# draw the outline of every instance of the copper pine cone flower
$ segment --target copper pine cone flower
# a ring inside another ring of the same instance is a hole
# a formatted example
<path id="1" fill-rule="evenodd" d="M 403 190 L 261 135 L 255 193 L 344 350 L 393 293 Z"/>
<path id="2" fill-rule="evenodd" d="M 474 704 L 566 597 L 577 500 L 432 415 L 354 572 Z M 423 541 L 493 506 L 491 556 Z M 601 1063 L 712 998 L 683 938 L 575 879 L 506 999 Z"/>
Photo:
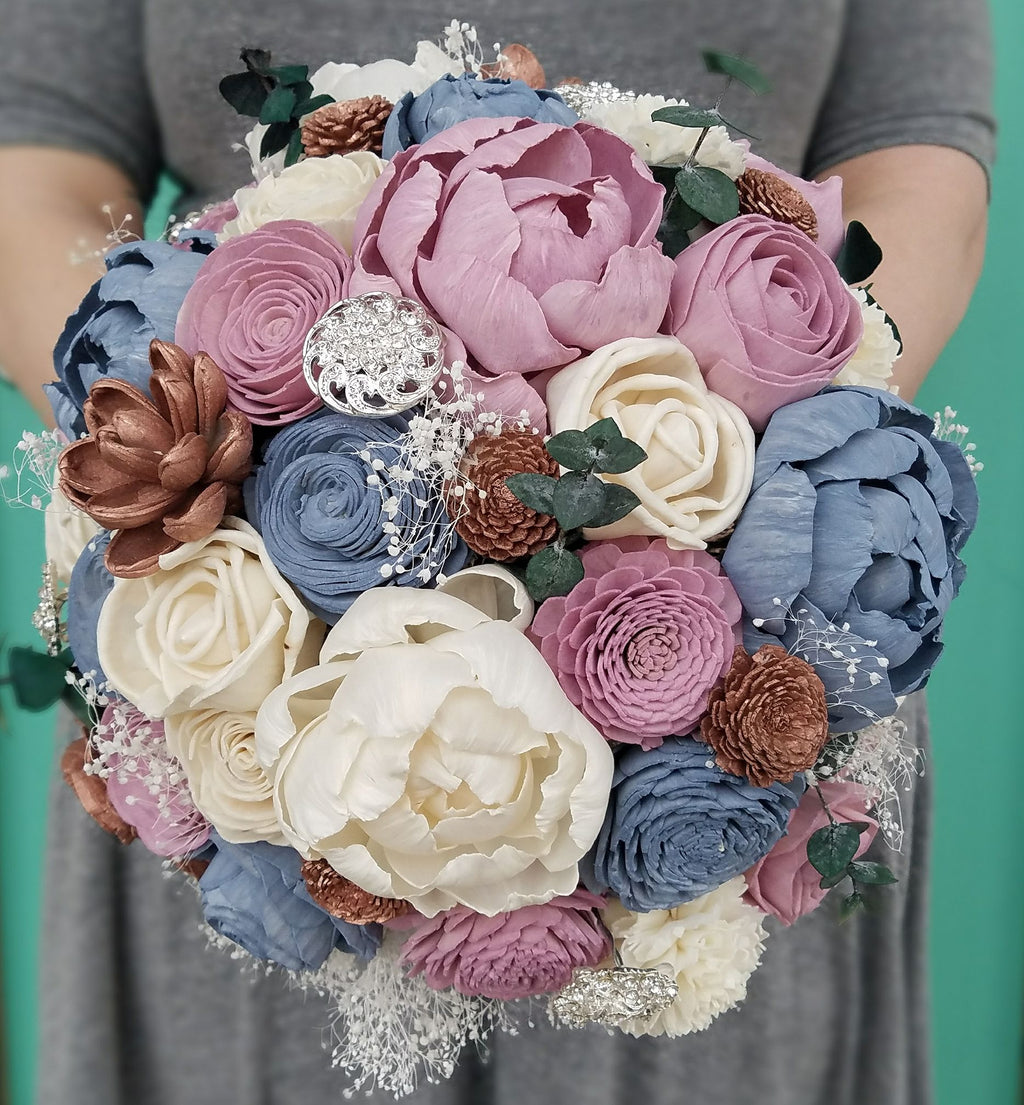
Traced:
<path id="1" fill-rule="evenodd" d="M 335 871 L 326 860 L 304 860 L 301 871 L 307 890 L 314 902 L 332 916 L 353 924 L 385 923 L 405 914 L 412 910 L 410 904 L 404 900 L 379 897 L 371 894 Z"/>
<path id="2" fill-rule="evenodd" d="M 228 393 L 223 373 L 205 352 L 192 357 L 173 344 L 154 340 L 150 347 L 152 400 L 128 382 L 108 376 L 94 383 L 82 410 L 90 436 L 66 447 L 59 459 L 59 485 L 66 498 L 101 525 L 116 532 L 104 556 L 107 569 L 116 576 L 134 578 L 150 574 L 158 568 L 158 558 L 187 542 L 203 538 L 216 529 L 225 515 L 241 508 L 241 485 L 251 467 L 252 427 L 242 413 L 224 410 Z"/>
<path id="3" fill-rule="evenodd" d="M 754 167 L 744 171 L 736 181 L 741 214 L 760 214 L 779 222 L 791 225 L 804 232 L 815 242 L 818 238 L 818 225 L 816 213 L 810 203 L 797 189 L 775 174 Z"/>
<path id="4" fill-rule="evenodd" d="M 305 154 L 309 157 L 323 157 L 360 151 L 368 151 L 380 154 L 386 122 L 393 109 L 393 104 L 383 96 L 376 95 L 324 105 L 307 117 L 301 127 L 301 139 Z"/>
<path id="5" fill-rule="evenodd" d="M 103 778 L 86 772 L 85 768 L 89 755 L 89 738 L 87 734 L 68 745 L 61 757 L 61 769 L 64 780 L 73 791 L 84 809 L 104 830 L 114 836 L 123 844 L 130 844 L 137 836 L 136 830 L 125 822 L 117 812 L 108 798 L 106 784 Z"/>
<path id="6" fill-rule="evenodd" d="M 712 691 L 699 736 L 714 749 L 718 766 L 731 774 L 745 776 L 756 786 L 766 787 L 775 782 L 791 782 L 796 774 L 813 767 L 828 736 L 828 717 L 824 687 L 812 667 L 802 659 L 791 655 L 778 645 L 764 645 L 751 656 L 741 647 L 735 648 L 732 664 L 723 681 Z"/>
<path id="7" fill-rule="evenodd" d="M 538 513 L 521 502 L 505 485 L 506 476 L 524 473 L 540 473 L 551 476 L 558 476 L 559 466 L 545 448 L 541 436 L 528 430 L 506 428 L 496 435 L 479 435 L 470 445 L 460 466 L 469 483 L 461 499 L 448 494 L 448 506 L 451 516 L 457 519 L 456 530 L 472 551 L 499 562 L 508 561 L 535 554 L 551 542 L 558 530 L 557 522 L 549 515 Z"/>

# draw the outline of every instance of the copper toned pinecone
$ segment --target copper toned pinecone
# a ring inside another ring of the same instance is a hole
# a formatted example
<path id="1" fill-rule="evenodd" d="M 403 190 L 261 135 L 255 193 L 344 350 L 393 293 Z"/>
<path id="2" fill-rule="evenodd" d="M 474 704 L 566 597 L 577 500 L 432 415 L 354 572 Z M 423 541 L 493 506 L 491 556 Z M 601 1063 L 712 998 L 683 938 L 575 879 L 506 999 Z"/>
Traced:
<path id="1" fill-rule="evenodd" d="M 754 785 L 765 787 L 774 782 L 791 782 L 796 773 L 813 768 L 828 736 L 828 717 L 824 687 L 813 668 L 801 658 L 792 656 L 778 645 L 764 645 L 751 656 L 741 646 L 735 649 L 732 664 L 724 679 L 711 693 L 707 713 L 701 722 L 700 737 L 714 749 L 718 765 L 727 772 L 747 777 Z"/>
<path id="2" fill-rule="evenodd" d="M 380 154 L 386 122 L 393 109 L 393 104 L 383 96 L 376 95 L 324 105 L 306 118 L 301 127 L 301 139 L 306 155 L 310 157 L 323 157 L 360 151 L 369 151 Z"/>
<path id="3" fill-rule="evenodd" d="M 226 515 L 241 507 L 241 486 L 251 467 L 252 427 L 242 413 L 225 410 L 228 389 L 222 372 L 205 352 L 193 357 L 172 343 L 153 340 L 150 349 L 152 399 L 124 380 L 106 376 L 93 384 L 83 410 L 89 437 L 68 445 L 59 457 L 59 484 L 67 499 L 104 527 L 117 531 L 104 555 L 107 568 L 113 575 L 130 578 L 151 574 L 158 568 L 158 558 L 184 543 L 208 536 Z"/>
<path id="4" fill-rule="evenodd" d="M 736 182 L 741 214 L 760 214 L 779 222 L 792 225 L 807 234 L 812 240 L 817 241 L 818 235 L 817 216 L 811 204 L 797 189 L 775 174 L 755 168 L 749 168 L 742 173 Z"/>
<path id="5" fill-rule="evenodd" d="M 558 476 L 558 464 L 545 449 L 540 434 L 506 427 L 497 435 L 480 435 L 473 440 L 460 466 L 469 483 L 463 496 L 456 501 L 449 490 L 448 501 L 450 515 L 458 519 L 455 529 L 472 551 L 496 561 L 510 561 L 536 553 L 551 542 L 558 530 L 557 522 L 550 515 L 538 513 L 521 502 L 505 485 L 506 476 L 524 473 L 539 473 L 550 476 Z"/>
<path id="6" fill-rule="evenodd" d="M 333 916 L 353 924 L 385 923 L 411 911 L 411 905 L 403 900 L 380 897 L 371 894 L 336 872 L 325 859 L 303 861 L 301 872 L 309 895 L 320 907 Z"/>
<path id="7" fill-rule="evenodd" d="M 122 819 L 109 800 L 105 781 L 100 776 L 86 772 L 85 767 L 89 753 L 89 739 L 86 734 L 67 746 L 61 758 L 61 769 L 64 780 L 73 791 L 86 812 L 106 831 L 117 838 L 121 844 L 130 844 L 137 836 L 136 830 Z"/>
<path id="8" fill-rule="evenodd" d="M 544 70 L 536 56 L 528 47 L 518 43 L 512 43 L 501 48 L 501 61 L 482 65 L 480 75 L 486 78 L 516 79 L 521 80 L 533 89 L 542 89 L 546 87 L 546 78 Z"/>

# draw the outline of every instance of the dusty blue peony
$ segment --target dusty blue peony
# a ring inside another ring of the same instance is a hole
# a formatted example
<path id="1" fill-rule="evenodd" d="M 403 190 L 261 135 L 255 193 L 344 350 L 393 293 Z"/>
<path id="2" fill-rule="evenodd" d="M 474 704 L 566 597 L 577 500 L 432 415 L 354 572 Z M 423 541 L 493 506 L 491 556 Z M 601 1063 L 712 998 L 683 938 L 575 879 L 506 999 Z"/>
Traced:
<path id="1" fill-rule="evenodd" d="M 75 660 L 76 667 L 84 674 L 91 674 L 97 685 L 107 682 L 99 659 L 97 645 L 97 626 L 102 606 L 114 585 L 115 577 L 105 568 L 104 557 L 111 533 L 105 531 L 89 540 L 75 564 L 68 585 L 68 596 L 65 608 L 67 627 L 68 643 Z"/>
<path id="2" fill-rule="evenodd" d="M 832 388 L 774 413 L 757 450 L 752 492 L 724 554 L 723 565 L 745 608 L 745 645 L 751 653 L 764 643 L 779 643 L 814 666 L 828 693 L 832 729 L 852 732 L 896 711 L 895 697 L 923 687 L 940 653 L 942 620 L 966 573 L 959 554 L 977 519 L 978 499 L 973 476 L 958 445 L 935 438 L 932 418 L 888 393 L 867 387 Z"/>
<path id="3" fill-rule="evenodd" d="M 509 117 L 529 118 L 541 122 L 571 126 L 579 121 L 578 115 L 555 93 L 546 89 L 535 90 L 521 80 L 479 79 L 470 74 L 457 76 L 445 75 L 418 96 L 408 93 L 397 103 L 387 122 L 383 138 L 383 157 L 387 159 L 415 144 L 422 143 L 466 119 L 480 117 L 496 118 Z"/>

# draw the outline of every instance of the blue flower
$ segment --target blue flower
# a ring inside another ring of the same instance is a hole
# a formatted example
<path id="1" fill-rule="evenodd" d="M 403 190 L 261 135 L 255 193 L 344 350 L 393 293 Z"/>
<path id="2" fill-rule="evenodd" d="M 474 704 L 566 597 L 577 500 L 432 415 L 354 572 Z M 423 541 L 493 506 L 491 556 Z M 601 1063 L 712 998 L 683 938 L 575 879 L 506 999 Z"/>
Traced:
<path id="1" fill-rule="evenodd" d="M 272 961 L 292 970 L 314 970 L 321 966 L 334 947 L 370 958 L 380 945 L 380 929 L 350 925 L 332 918 L 311 900 L 301 874 L 302 858 L 293 849 L 264 843 L 230 844 L 214 832 L 210 837 L 217 849 L 198 882 L 205 920 L 216 931 L 258 958 Z"/>
<path id="2" fill-rule="evenodd" d="M 403 418 L 363 419 L 324 410 L 282 429 L 270 442 L 258 467 L 245 485 L 246 514 L 260 532 L 273 563 L 319 617 L 333 624 L 363 591 L 382 584 L 424 586 L 440 572 L 451 574 L 465 565 L 469 551 L 454 535 L 440 498 L 423 481 L 393 482 L 387 470 L 401 460 L 395 444 L 408 427 Z M 406 557 L 404 572 L 390 572 L 397 559 L 387 551 L 393 539 L 416 555 L 413 563 Z M 367 483 L 370 476 L 380 481 L 375 487 Z M 390 536 L 384 526 L 393 524 L 396 529 Z M 394 499 L 387 511 L 384 502 Z"/>
<path id="3" fill-rule="evenodd" d="M 75 660 L 76 667 L 83 673 L 94 673 L 92 677 L 98 686 L 108 681 L 99 661 L 97 645 L 97 626 L 102 606 L 114 585 L 115 577 L 105 568 L 104 555 L 112 534 L 105 531 L 89 541 L 76 562 L 69 581 L 66 614 L 68 643 Z"/>
<path id="4" fill-rule="evenodd" d="M 944 616 L 966 573 L 958 554 L 976 522 L 978 502 L 973 476 L 958 445 L 934 437 L 932 419 L 886 392 L 868 388 L 832 388 L 775 412 L 757 451 L 752 491 L 722 561 L 745 609 L 745 645 L 751 653 L 764 643 L 780 643 L 812 664 L 827 689 L 832 729 L 849 732 L 896 711 L 895 697 L 923 687 L 941 651 L 940 633 Z"/>
<path id="5" fill-rule="evenodd" d="M 718 768 L 707 745 L 688 738 L 672 738 L 656 749 L 629 748 L 618 757 L 608 812 L 593 852 L 592 890 L 611 889 L 628 909 L 642 912 L 670 908 L 702 896 L 753 866 L 785 833 L 789 818 L 806 786 L 801 776 L 789 785 L 775 783 L 764 789 Z"/>
<path id="6" fill-rule="evenodd" d="M 154 338 L 173 342 L 178 310 L 205 257 L 203 252 L 178 249 L 162 242 L 140 241 L 118 246 L 106 256 L 107 273 L 94 284 L 74 314 L 70 316 L 54 350 L 54 364 L 59 381 L 44 386 L 59 427 L 71 441 L 86 432 L 81 410 L 92 384 L 104 375 L 124 379 L 148 394 L 150 374 L 149 345 Z"/>
<path id="7" fill-rule="evenodd" d="M 535 90 L 521 80 L 479 79 L 470 74 L 457 76 L 445 75 L 418 96 L 408 93 L 397 103 L 387 122 L 383 138 L 383 157 L 387 159 L 415 144 L 424 142 L 445 130 L 467 119 L 477 117 L 514 117 L 529 118 L 541 122 L 571 126 L 579 121 L 578 115 L 555 93 L 546 89 Z"/>

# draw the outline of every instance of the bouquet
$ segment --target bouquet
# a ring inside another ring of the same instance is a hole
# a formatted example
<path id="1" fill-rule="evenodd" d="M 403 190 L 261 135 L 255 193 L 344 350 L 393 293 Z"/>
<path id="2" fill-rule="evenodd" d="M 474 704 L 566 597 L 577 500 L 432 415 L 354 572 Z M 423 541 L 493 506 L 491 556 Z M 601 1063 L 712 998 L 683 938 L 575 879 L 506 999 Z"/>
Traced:
<path id="1" fill-rule="evenodd" d="M 881 255 L 865 227 L 842 221 L 840 179 L 810 184 L 751 154 L 713 108 L 571 80 L 551 89 L 530 50 L 508 45 L 486 63 L 472 27 L 452 23 L 439 46 L 421 42 L 413 63 L 281 65 L 258 49 L 220 87 L 227 101 L 257 121 L 247 138 L 255 182 L 171 227 L 163 241 L 122 240 L 58 341 L 50 397 L 61 432 L 23 440 L 23 461 L 45 480 L 55 469 L 40 625 L 58 669 L 81 692 L 85 729 L 63 758 L 66 777 L 91 815 L 125 842 L 135 839 L 193 879 L 212 937 L 334 999 L 334 1064 L 397 1095 L 450 1074 L 462 1045 L 513 1024 L 508 1002 L 543 997 L 566 1027 L 597 1022 L 638 1035 L 689 1034 L 741 1001 L 765 948 L 767 916 L 789 925 L 842 883 L 844 913 L 894 876 L 864 853 L 877 833 L 899 847 L 899 795 L 918 764 L 895 712 L 902 697 L 924 685 L 940 653 L 942 620 L 964 577 L 959 553 L 976 519 L 975 464 L 950 413 L 939 423 L 901 400 L 888 382 L 900 347 L 896 329 L 864 287 Z M 748 61 L 709 51 L 704 60 L 724 81 L 764 89 Z"/>

